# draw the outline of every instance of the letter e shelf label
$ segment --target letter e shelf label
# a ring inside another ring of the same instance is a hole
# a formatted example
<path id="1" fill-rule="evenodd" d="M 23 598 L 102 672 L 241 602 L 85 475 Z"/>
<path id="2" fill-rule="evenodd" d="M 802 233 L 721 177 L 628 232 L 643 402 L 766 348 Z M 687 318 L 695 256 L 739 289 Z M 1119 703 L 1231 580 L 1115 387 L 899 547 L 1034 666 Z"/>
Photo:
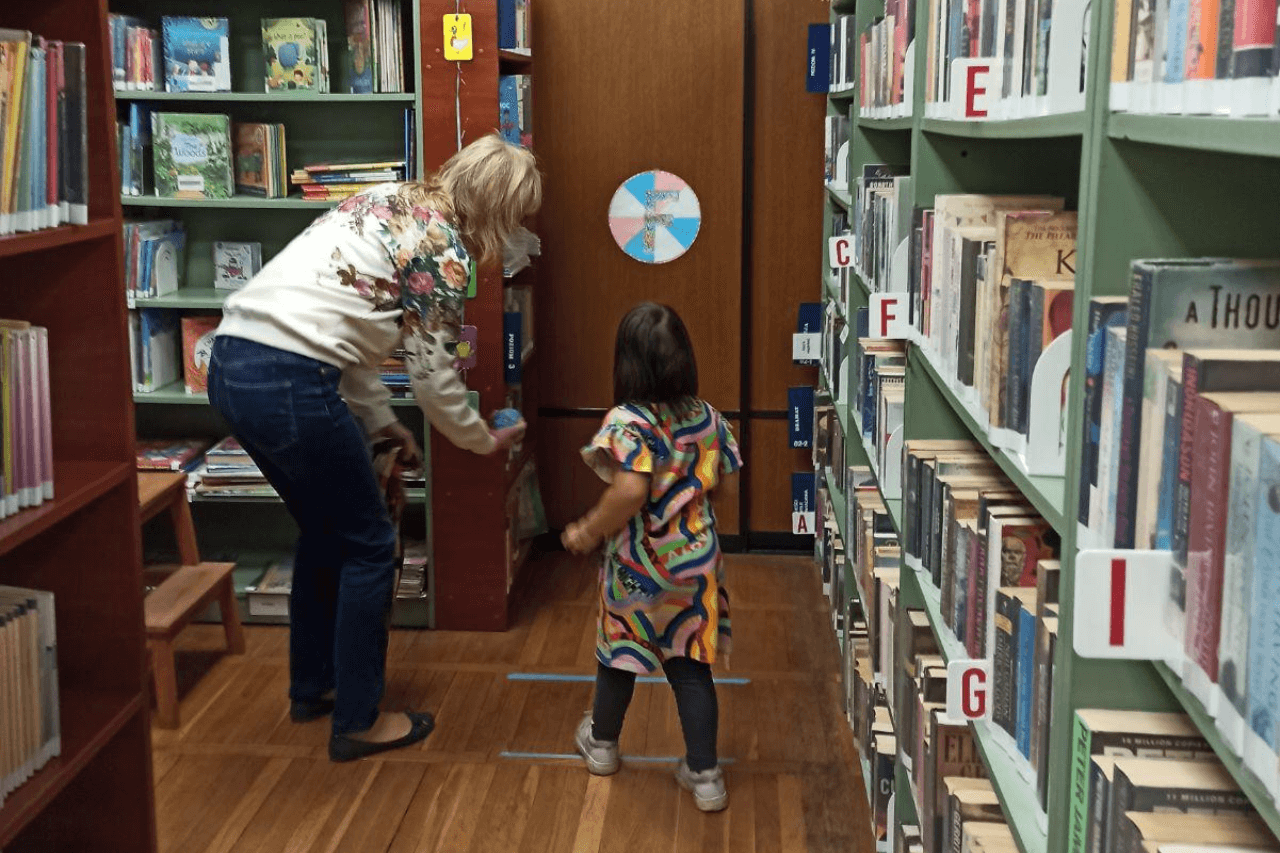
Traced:
<path id="1" fill-rule="evenodd" d="M 947 676 L 946 711 L 949 718 L 968 720 L 990 720 L 992 697 L 991 662 L 987 660 L 955 660 L 948 663 Z"/>

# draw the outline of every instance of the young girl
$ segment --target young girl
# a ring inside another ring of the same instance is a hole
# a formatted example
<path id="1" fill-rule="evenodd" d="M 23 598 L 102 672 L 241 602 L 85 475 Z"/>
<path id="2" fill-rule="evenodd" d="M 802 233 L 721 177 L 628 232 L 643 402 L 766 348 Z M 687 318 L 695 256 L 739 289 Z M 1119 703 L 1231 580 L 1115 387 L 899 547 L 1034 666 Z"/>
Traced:
<path id="1" fill-rule="evenodd" d="M 710 665 L 730 647 L 728 596 L 723 584 L 723 566 L 709 496 L 724 476 L 738 471 L 743 464 L 735 441 L 721 415 L 698 397 L 696 360 L 686 328 L 673 309 L 645 302 L 628 313 L 619 326 L 615 345 L 614 405 L 582 457 L 610 485 L 595 507 L 564 531 L 563 542 L 572 553 L 587 553 L 607 537 L 600 577 L 601 607 L 597 640 L 597 678 L 593 710 L 580 723 L 574 740 L 591 773 L 605 776 L 619 769 L 618 740 L 637 675 L 662 668 L 674 692 L 687 751 L 675 774 L 679 785 L 692 792 L 699 810 L 723 810 L 729 802 L 716 752 L 718 709 Z"/>

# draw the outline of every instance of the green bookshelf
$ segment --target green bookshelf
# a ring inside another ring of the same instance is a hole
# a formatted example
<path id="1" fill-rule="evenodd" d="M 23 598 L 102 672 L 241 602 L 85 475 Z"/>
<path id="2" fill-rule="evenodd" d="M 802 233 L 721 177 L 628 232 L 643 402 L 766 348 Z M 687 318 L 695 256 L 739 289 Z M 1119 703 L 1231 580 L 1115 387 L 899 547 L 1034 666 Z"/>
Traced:
<path id="1" fill-rule="evenodd" d="M 350 94 L 345 63 L 346 34 L 343 0 L 316 0 L 305 13 L 326 19 L 328 26 L 332 92 L 263 92 L 262 7 L 251 0 L 232 0 L 217 11 L 229 19 L 233 91 L 201 93 L 128 90 L 115 92 L 118 114 L 126 114 L 130 104 L 147 103 L 159 111 L 225 113 L 234 121 L 277 122 L 285 126 L 286 167 L 290 170 L 312 163 L 401 159 L 405 153 L 404 109 L 416 110 L 414 146 L 417 163 L 423 163 L 422 26 L 420 4 L 402 0 L 406 93 Z M 316 218 L 338 202 L 238 195 L 222 200 L 197 200 L 136 196 L 121 197 L 125 219 L 172 218 L 180 220 L 187 234 L 183 288 L 162 297 L 135 300 L 130 307 L 178 309 L 185 314 L 217 314 L 232 291 L 214 289 L 213 244 L 219 241 L 261 243 L 264 265 Z M 198 497 L 193 500 L 193 516 L 205 555 L 221 555 L 251 568 L 258 556 L 290 552 L 297 529 L 278 498 Z M 152 392 L 132 394 L 139 438 L 199 437 L 215 441 L 227 435 L 227 426 L 203 394 L 187 394 L 181 381 Z M 432 543 L 430 489 L 409 489 L 404 525 L 407 536 Z M 162 15 L 209 15 L 198 0 L 135 0 L 125 10 L 157 25 Z M 429 455 L 430 428 L 413 398 L 390 401 Z M 397 626 L 429 627 L 435 623 L 432 602 L 396 608 L 392 620 Z M 249 622 L 259 621 L 242 609 Z"/>
<path id="2" fill-rule="evenodd" d="M 857 94 L 830 93 L 826 113 L 850 118 L 848 174 L 855 177 L 864 163 L 909 164 L 911 205 L 931 208 L 934 195 L 950 193 L 1048 193 L 1064 197 L 1068 209 L 1079 211 L 1074 328 L 1085 328 L 1090 297 L 1129 294 L 1131 261 L 1135 258 L 1217 256 L 1280 257 L 1280 234 L 1266 187 L 1280 186 L 1280 120 L 1112 113 L 1108 107 L 1114 1 L 1089 4 L 1084 110 L 1016 119 L 967 122 L 925 117 L 926 52 L 921 34 L 929 32 L 928 3 L 917 3 L 916 45 L 910 118 L 879 119 L 861 116 Z M 1006 740 L 985 724 L 974 724 L 975 740 L 1021 853 L 1066 853 L 1070 790 L 1071 725 L 1077 708 L 1184 710 L 1194 720 L 1265 821 L 1280 837 L 1280 813 L 1269 795 L 1216 733 L 1213 719 L 1164 664 L 1082 659 L 1073 652 L 1074 563 L 1076 554 L 1085 335 L 1073 336 L 1067 395 L 1066 465 L 1059 476 L 1029 476 L 1018 458 L 994 444 L 923 350 L 908 345 L 904 439 L 970 438 L 980 444 L 1062 538 L 1060 609 L 1049 752 L 1049 800 L 1042 810 L 1024 758 L 1008 753 Z M 938 589 L 903 565 L 899 605 L 924 610 L 947 660 L 967 655 L 941 618 Z M 820 293 L 825 302 L 842 299 L 838 288 L 832 287 L 826 246 L 832 216 L 854 206 L 852 176 L 848 187 L 824 185 L 824 225 Z M 832 16 L 854 14 L 857 34 L 886 13 L 883 0 L 832 3 Z M 870 447 L 846 430 L 859 419 L 847 406 L 840 414 L 846 457 L 831 464 L 867 464 Z M 869 303 L 872 288 L 856 274 L 840 310 L 850 320 Z M 896 822 L 913 820 L 915 793 L 900 771 Z M 901 531 L 902 501 L 886 501 L 895 524 Z M 831 490 L 833 508 L 842 508 L 846 497 Z"/>

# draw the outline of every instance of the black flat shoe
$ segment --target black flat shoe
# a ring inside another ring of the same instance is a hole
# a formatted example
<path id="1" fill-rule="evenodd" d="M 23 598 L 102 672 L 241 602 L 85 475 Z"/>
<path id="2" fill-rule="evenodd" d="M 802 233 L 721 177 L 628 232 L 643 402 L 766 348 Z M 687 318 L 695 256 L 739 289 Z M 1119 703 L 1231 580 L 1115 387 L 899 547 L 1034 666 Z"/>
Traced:
<path id="1" fill-rule="evenodd" d="M 411 729 L 408 734 L 398 739 L 386 742 L 369 742 L 342 735 L 331 736 L 329 744 L 329 757 L 332 762 L 345 762 L 367 757 L 378 753 L 408 746 L 423 741 L 434 730 L 434 717 L 429 713 L 404 712 L 411 722 Z"/>
<path id="2" fill-rule="evenodd" d="M 323 699 L 316 700 L 291 700 L 290 713 L 292 721 L 296 723 L 305 723 L 319 719 L 332 713 L 335 706 L 334 699 Z"/>

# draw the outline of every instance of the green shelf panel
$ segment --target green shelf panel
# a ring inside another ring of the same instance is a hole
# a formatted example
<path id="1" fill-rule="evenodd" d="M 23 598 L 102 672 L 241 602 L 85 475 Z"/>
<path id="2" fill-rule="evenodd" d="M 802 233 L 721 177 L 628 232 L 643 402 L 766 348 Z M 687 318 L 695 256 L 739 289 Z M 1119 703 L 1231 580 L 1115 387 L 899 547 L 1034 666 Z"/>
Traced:
<path id="1" fill-rule="evenodd" d="M 224 209 L 302 209 L 321 210 L 338 205 L 338 201 L 310 201 L 297 197 L 275 198 L 263 198 L 251 196 L 234 196 L 229 199 L 184 199 L 149 196 L 122 196 L 121 203 L 126 207 L 197 208 Z"/>
<path id="2" fill-rule="evenodd" d="M 1046 853 L 1048 845 L 1047 819 L 1039 804 L 1036 786 L 1024 776 L 1025 758 L 1011 755 L 1006 749 L 1004 740 L 996 735 L 992 722 L 976 722 L 971 724 L 976 742 L 983 757 L 990 779 L 1004 809 L 1007 821 L 1022 853 Z M 947 662 L 968 658 L 968 652 L 941 618 L 940 591 L 918 572 L 904 567 L 904 574 L 910 577 L 918 588 L 925 610 L 941 651 Z"/>
<path id="3" fill-rule="evenodd" d="M 986 449 L 1008 477 L 1026 496 L 1037 510 L 1054 528 L 1060 535 L 1065 535 L 1069 525 L 1075 525 L 1074 517 L 1069 519 L 1064 511 L 1066 487 L 1066 478 L 1062 476 L 1033 476 L 1024 472 L 1015 458 L 1007 451 L 991 444 L 977 422 L 960 402 L 929 360 L 917 346 L 909 349 L 910 356 L 921 364 L 939 392 L 976 440 Z"/>
<path id="4" fill-rule="evenodd" d="M 910 131 L 914 125 L 914 118 L 910 116 L 885 119 L 862 117 L 857 118 L 857 125 L 864 129 L 878 131 Z"/>
<path id="5" fill-rule="evenodd" d="M 1280 157 L 1280 121 L 1265 118 L 1249 119 L 1115 113 L 1110 115 L 1107 133 L 1112 139 L 1146 143 L 1178 148 L 1268 157 Z"/>
<path id="6" fill-rule="evenodd" d="M 376 93 L 368 94 L 299 92 L 293 93 L 243 92 L 171 92 L 140 90 L 115 91 L 115 100 L 140 101 L 222 103 L 242 103 L 246 102 L 324 104 L 359 103 L 414 103 L 417 96 L 413 93 Z"/>
<path id="7" fill-rule="evenodd" d="M 851 275 L 861 289 L 868 295 L 872 294 L 872 290 L 869 284 L 863 277 L 859 271 L 855 268 L 851 268 Z"/>
<path id="8" fill-rule="evenodd" d="M 1260 781 L 1243 764 L 1242 760 L 1223 739 L 1217 729 L 1214 719 L 1205 709 L 1202 703 L 1188 692 L 1177 675 L 1165 664 L 1158 662 L 1153 664 L 1162 679 L 1213 748 L 1219 759 L 1249 798 L 1256 811 L 1276 835 L 1280 837 L 1280 812 L 1272 798 Z"/>
<path id="9" fill-rule="evenodd" d="M 840 403 L 834 403 L 833 405 L 844 436 L 849 436 L 851 432 L 850 408 L 848 404 Z"/>
<path id="10" fill-rule="evenodd" d="M 853 205 L 853 198 L 847 189 L 842 189 L 827 183 L 826 188 L 828 193 L 836 203 L 843 207 L 847 210 Z"/>
<path id="11" fill-rule="evenodd" d="M 181 380 L 150 392 L 135 392 L 133 398 L 135 403 L 197 405 L 208 405 L 207 394 L 187 394 L 184 384 Z"/>
<path id="12" fill-rule="evenodd" d="M 902 530 L 902 519 L 903 501 L 900 499 L 884 499 L 882 494 L 882 497 L 887 507 L 892 522 L 897 533 L 901 534 Z"/>
<path id="13" fill-rule="evenodd" d="M 858 95 L 858 90 L 855 86 L 846 89 L 835 91 L 829 91 L 828 96 L 831 101 L 839 103 L 843 105 L 855 99 Z"/>
<path id="14" fill-rule="evenodd" d="M 1087 128 L 1088 115 L 1082 111 L 1062 114 L 996 121 L 971 121 L 923 118 L 920 129 L 927 133 L 978 139 L 1028 139 L 1082 136 Z"/>
<path id="15" fill-rule="evenodd" d="M 181 288 L 173 293 L 158 297 L 142 299 L 136 299 L 134 308 L 175 308 L 220 310 L 227 296 L 235 291 L 210 288 Z"/>

